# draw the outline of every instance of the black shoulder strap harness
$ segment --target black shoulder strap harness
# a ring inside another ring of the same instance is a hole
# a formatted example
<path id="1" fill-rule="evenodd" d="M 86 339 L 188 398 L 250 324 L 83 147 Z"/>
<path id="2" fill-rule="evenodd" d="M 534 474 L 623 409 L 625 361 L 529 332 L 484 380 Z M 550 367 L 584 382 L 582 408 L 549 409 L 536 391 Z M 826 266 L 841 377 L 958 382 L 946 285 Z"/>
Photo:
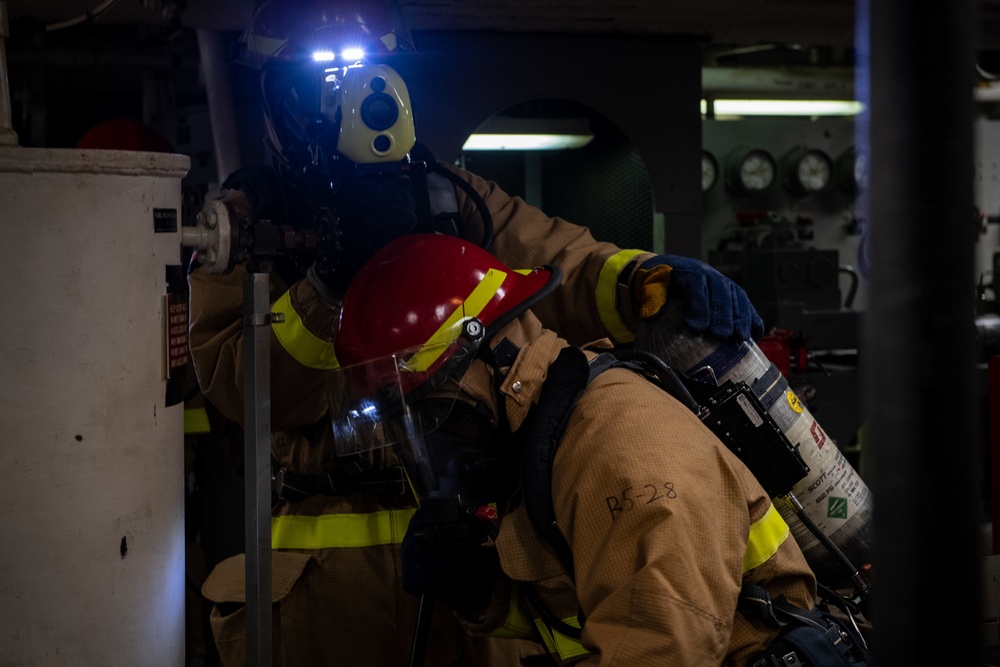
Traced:
<path id="1" fill-rule="evenodd" d="M 577 347 L 566 347 L 549 368 L 536 411 L 528 426 L 521 456 L 523 500 L 530 521 L 537 532 L 550 546 L 571 579 L 575 581 L 575 569 L 572 551 L 561 530 L 555 515 L 551 484 L 553 461 L 573 406 L 593 379 L 610 368 L 621 367 L 637 372 L 667 391 L 703 419 L 705 411 L 691 393 L 700 391 L 697 385 L 679 375 L 656 355 L 632 350 L 612 350 L 600 354 L 589 362 L 583 350 Z M 821 607 L 807 611 L 787 603 L 783 597 L 773 601 L 767 591 L 755 584 L 745 584 L 740 597 L 740 609 L 755 615 L 768 626 L 782 629 L 781 637 L 766 652 L 753 656 L 746 667 L 778 667 L 782 665 L 807 665 L 811 667 L 864 667 L 871 663 L 871 656 L 856 626 L 851 627 Z M 581 630 L 568 625 L 547 609 L 530 587 L 525 587 L 526 597 L 542 618 L 553 629 L 570 638 L 580 639 Z M 586 621 L 581 610 L 577 615 L 581 629 Z M 783 480 L 791 473 L 783 472 Z"/>

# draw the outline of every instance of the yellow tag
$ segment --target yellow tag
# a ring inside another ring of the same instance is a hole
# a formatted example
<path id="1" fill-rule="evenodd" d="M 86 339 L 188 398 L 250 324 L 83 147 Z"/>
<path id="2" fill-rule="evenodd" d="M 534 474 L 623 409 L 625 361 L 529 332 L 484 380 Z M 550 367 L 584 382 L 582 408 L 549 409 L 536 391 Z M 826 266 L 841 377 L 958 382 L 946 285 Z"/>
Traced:
<path id="1" fill-rule="evenodd" d="M 803 408 L 798 397 L 791 389 L 786 392 L 786 397 L 789 405 L 793 411 L 800 414 L 803 412 Z"/>

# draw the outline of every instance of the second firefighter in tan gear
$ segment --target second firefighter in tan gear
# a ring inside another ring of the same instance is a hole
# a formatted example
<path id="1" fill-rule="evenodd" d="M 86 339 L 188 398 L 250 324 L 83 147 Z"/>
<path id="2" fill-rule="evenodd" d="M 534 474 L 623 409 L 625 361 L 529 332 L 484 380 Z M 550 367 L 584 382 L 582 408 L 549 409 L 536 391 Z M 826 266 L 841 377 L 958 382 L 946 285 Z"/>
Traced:
<path id="1" fill-rule="evenodd" d="M 342 659 L 356 666 L 406 665 L 418 602 L 398 588 L 398 548 L 414 507 L 412 495 L 395 495 L 382 488 L 380 493 L 321 494 L 300 500 L 283 499 L 273 508 L 272 541 L 276 595 L 288 595 L 278 603 L 305 597 L 280 613 L 286 621 L 300 603 L 303 617 L 291 625 L 276 626 L 274 641 L 280 665 L 310 664 L 309 660 Z M 461 171 L 495 213 L 496 237 L 493 252 L 508 263 L 521 266 L 560 264 L 567 281 L 536 310 L 541 319 L 579 343 L 610 336 L 630 338 L 635 324 L 627 270 L 633 259 L 652 256 L 595 241 L 588 231 L 558 218 L 550 218 L 482 178 Z M 270 301 L 281 322 L 273 324 L 274 345 L 270 360 L 272 452 L 280 466 L 307 478 L 328 473 L 336 467 L 334 439 L 329 424 L 330 371 L 339 367 L 331 336 L 341 311 L 323 299 L 308 279 L 288 285 L 272 274 Z M 243 268 L 228 274 L 212 274 L 196 267 L 189 275 L 191 306 L 190 346 L 202 390 L 230 419 L 243 420 Z M 220 654 L 232 650 L 237 665 L 242 661 L 243 614 L 225 616 L 226 604 L 242 599 L 243 573 L 240 556 L 212 575 L 205 593 L 217 605 L 213 619 Z M 434 636 L 426 665 L 490 664 L 460 657 L 466 640 L 458 627 Z M 252 215 L 250 204 L 242 192 L 234 189 L 226 198 L 236 210 Z M 390 451 L 377 452 L 372 464 L 377 469 L 398 467 Z M 467 216 L 475 218 L 473 203 L 461 197 L 458 204 Z M 344 601 L 365 599 L 364 612 L 344 605 Z"/>
<path id="2" fill-rule="evenodd" d="M 630 369 L 612 368 L 596 376 L 572 407 L 552 467 L 551 498 L 556 522 L 575 560 L 575 583 L 530 521 L 516 484 L 495 501 L 500 514 L 497 539 L 478 548 L 496 549 L 503 575 L 495 581 L 491 603 L 478 610 L 461 609 L 464 626 L 471 632 L 531 638 L 562 664 L 743 666 L 749 656 L 767 647 L 778 633 L 736 609 L 743 583 L 751 582 L 808 610 L 815 604 L 816 581 L 789 529 L 752 473 L 680 402 Z M 522 437 L 541 408 L 545 384 L 557 360 L 567 348 L 591 360 L 611 345 L 605 340 L 582 352 L 545 328 L 528 307 L 546 283 L 544 270 L 516 274 L 479 248 L 449 236 L 423 235 L 401 238 L 376 254 L 347 292 L 336 336 L 345 392 L 333 423 L 343 436 L 341 447 L 396 447 L 422 500 L 421 515 L 428 511 L 428 501 L 461 488 L 459 496 L 481 502 L 475 487 L 452 479 L 458 459 L 442 460 L 437 448 L 453 446 L 466 430 L 464 413 L 471 407 L 491 421 L 513 460 Z M 561 634 L 533 604 L 520 604 L 525 587 L 533 589 L 556 618 L 578 628 L 578 610 L 586 620 L 580 642 Z M 462 328 L 470 319 L 486 327 L 480 343 L 471 344 Z M 444 585 L 462 569 L 459 561 L 441 568 Z M 456 582 L 460 590 L 476 587 L 472 580 Z M 407 397 L 405 410 L 393 404 L 400 395 Z M 405 282 L 420 274 L 419 287 Z M 488 439 L 476 435 L 469 446 Z M 481 469 L 471 476 L 483 480 Z"/>
<path id="3" fill-rule="evenodd" d="M 541 322 L 576 345 L 604 337 L 621 344 L 633 340 L 640 310 L 632 296 L 632 278 L 654 254 L 596 241 L 587 229 L 547 214 L 504 192 L 498 185 L 456 167 L 434 164 L 422 189 L 402 173 L 424 161 L 409 161 L 414 139 L 402 82 L 370 58 L 394 59 L 413 47 L 405 31 L 383 23 L 378 0 L 260 0 L 242 43 L 257 56 L 274 170 L 241 170 L 226 180 L 225 206 L 250 228 L 264 220 L 298 229 L 323 230 L 322 223 L 336 218 L 339 227 L 317 244 L 316 262 L 288 269 L 289 257 L 277 256 L 271 276 L 270 414 L 277 500 L 272 509 L 274 665 L 346 664 L 355 667 L 408 665 L 419 601 L 401 590 L 400 544 L 416 507 L 392 447 L 340 459 L 330 421 L 338 391 L 333 331 L 340 317 L 340 293 L 350 283 L 352 263 L 362 264 L 381 244 L 414 230 L 417 218 L 448 222 L 447 232 L 488 246 L 494 255 L 511 266 L 559 265 L 566 277 L 562 287 L 534 309 Z M 230 267 L 211 246 L 190 270 L 190 349 L 203 394 L 230 419 L 243 422 L 244 355 L 251 353 L 243 334 L 243 265 Z M 470 637 L 447 613 L 435 613 L 425 661 L 426 667 L 512 665 L 545 651 L 534 643 Z M 226 666 L 245 662 L 244 566 L 242 555 L 218 564 L 202 590 L 215 604 L 211 620 L 217 646 Z M 367 62 L 315 63 L 312 50 L 321 41 L 343 58 L 345 43 L 332 43 L 344 35 L 373 37 Z M 349 128 L 335 119 L 372 111 L 359 131 L 376 155 L 361 155 L 340 142 Z M 730 316 L 734 306 L 752 312 L 744 294 L 728 282 L 716 313 Z M 368 88 L 364 101 L 352 102 L 345 87 L 351 81 Z M 340 89 L 328 90 L 327 66 L 344 70 Z M 359 178 L 359 165 L 388 177 Z M 686 294 L 671 277 L 670 296 Z M 282 183 L 266 188 L 267 174 Z M 664 287 L 670 272 L 657 270 Z M 319 252 L 341 244 L 341 252 Z"/>

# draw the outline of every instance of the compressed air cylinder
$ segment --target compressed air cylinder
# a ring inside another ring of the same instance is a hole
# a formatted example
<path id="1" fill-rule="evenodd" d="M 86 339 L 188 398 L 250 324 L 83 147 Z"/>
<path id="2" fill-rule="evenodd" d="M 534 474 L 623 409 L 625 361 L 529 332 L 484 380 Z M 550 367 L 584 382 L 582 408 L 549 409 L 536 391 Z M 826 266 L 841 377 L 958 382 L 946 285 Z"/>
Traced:
<path id="1" fill-rule="evenodd" d="M 792 491 L 813 523 L 829 537 L 857 570 L 862 571 L 870 564 L 873 535 L 873 497 L 868 487 L 789 385 L 787 380 L 753 341 L 724 342 L 692 334 L 678 325 L 648 328 L 637 337 L 636 348 L 655 353 L 678 371 L 698 380 L 719 386 L 728 381 L 745 382 L 810 468 L 808 475 L 793 486 Z M 850 585 L 850 573 L 795 514 L 790 504 L 783 499 L 777 499 L 775 505 L 788 524 L 793 535 L 820 581 L 831 586 Z"/>
<path id="2" fill-rule="evenodd" d="M 185 663 L 183 404 L 167 398 L 186 351 L 186 302 L 168 289 L 169 276 L 180 269 L 181 180 L 191 163 L 186 155 L 108 150 L 40 149 L 0 146 L 0 268 L 4 321 L 0 329 L 0 527 L 0 622 L 3 665 L 179 666 Z"/>

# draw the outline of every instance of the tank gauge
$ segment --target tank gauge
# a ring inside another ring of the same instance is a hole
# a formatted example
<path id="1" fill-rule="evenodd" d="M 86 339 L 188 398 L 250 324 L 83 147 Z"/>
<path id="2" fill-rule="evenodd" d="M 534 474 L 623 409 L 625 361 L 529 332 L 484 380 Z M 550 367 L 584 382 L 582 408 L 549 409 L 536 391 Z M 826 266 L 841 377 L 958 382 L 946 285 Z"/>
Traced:
<path id="1" fill-rule="evenodd" d="M 714 186 L 718 179 L 718 164 L 713 154 L 707 150 L 703 150 L 701 159 L 702 175 L 702 179 L 701 186 L 702 192 L 706 192 Z"/>
<path id="2" fill-rule="evenodd" d="M 831 183 L 834 176 L 834 164 L 832 158 L 825 152 L 819 149 L 812 149 L 800 146 L 793 149 L 785 156 L 783 167 L 785 176 L 785 186 L 792 194 L 806 195 L 824 191 Z"/>
<path id="3" fill-rule="evenodd" d="M 752 194 L 761 193 L 770 189 L 776 179 L 777 169 L 775 158 L 769 152 L 763 149 L 738 149 L 730 155 L 726 169 L 726 184 L 733 191 L 740 194 Z"/>
<path id="4" fill-rule="evenodd" d="M 869 163 L 867 154 L 857 151 L 853 145 L 844 151 L 837 159 L 835 166 L 837 185 L 845 192 L 852 195 L 856 195 L 867 188 L 868 184 Z"/>

